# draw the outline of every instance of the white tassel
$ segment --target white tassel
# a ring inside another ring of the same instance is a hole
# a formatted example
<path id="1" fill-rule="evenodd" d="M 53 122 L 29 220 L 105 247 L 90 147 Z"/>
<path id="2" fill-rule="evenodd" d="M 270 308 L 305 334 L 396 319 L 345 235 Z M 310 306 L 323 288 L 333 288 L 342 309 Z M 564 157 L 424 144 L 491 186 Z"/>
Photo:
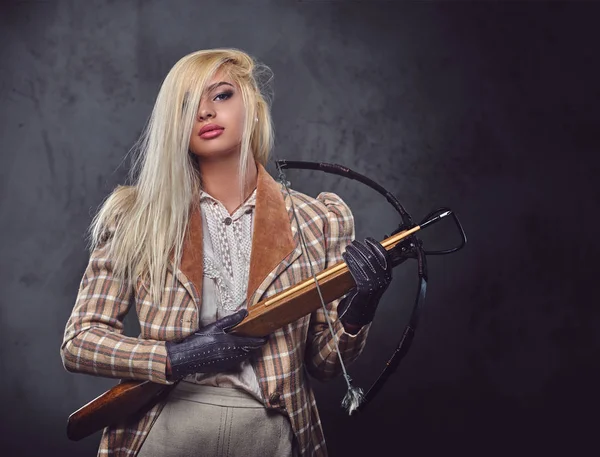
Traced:
<path id="1" fill-rule="evenodd" d="M 363 403 L 364 399 L 364 393 L 362 389 L 349 385 L 348 390 L 342 401 L 342 405 L 347 411 L 350 416 L 353 412 L 357 410 L 359 406 Z"/>

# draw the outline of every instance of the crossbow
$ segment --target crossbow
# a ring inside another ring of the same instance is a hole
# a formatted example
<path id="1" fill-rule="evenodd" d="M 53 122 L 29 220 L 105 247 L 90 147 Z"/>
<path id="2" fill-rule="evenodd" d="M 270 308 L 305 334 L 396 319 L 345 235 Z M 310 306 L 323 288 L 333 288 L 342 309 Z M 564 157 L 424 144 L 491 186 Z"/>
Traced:
<path id="1" fill-rule="evenodd" d="M 346 167 L 336 164 L 301 161 L 275 160 L 279 174 L 279 180 L 289 195 L 289 185 L 283 169 L 299 169 L 318 170 L 358 181 L 370 187 L 385 197 L 401 217 L 401 224 L 381 243 L 389 254 L 394 267 L 412 258 L 417 261 L 419 285 L 409 321 L 395 350 L 387 362 L 385 368 L 364 396 L 351 386 L 351 380 L 342 364 L 349 391 L 342 403 L 350 411 L 364 409 L 399 365 L 402 358 L 406 355 L 414 337 L 426 292 L 428 278 L 426 256 L 431 255 L 446 255 L 460 250 L 466 243 L 466 235 L 456 214 L 448 208 L 438 208 L 427 215 L 419 224 L 415 224 L 409 214 L 394 195 L 374 181 Z M 311 270 L 312 277 L 292 287 L 258 302 L 249 309 L 247 317 L 230 332 L 252 336 L 265 336 L 349 292 L 356 285 L 344 261 L 317 273 Z M 145 381 L 125 380 L 70 415 L 67 426 L 67 436 L 72 440 L 79 440 L 105 427 L 133 417 L 140 417 L 158 402 L 166 398 L 176 384 L 166 385 Z M 427 251 L 415 233 L 447 217 L 452 217 L 462 239 L 459 245 L 448 250 Z M 298 222 L 294 208 L 294 219 Z M 354 396 L 360 397 L 355 403 Z M 299 231 L 302 241 L 304 235 Z"/>

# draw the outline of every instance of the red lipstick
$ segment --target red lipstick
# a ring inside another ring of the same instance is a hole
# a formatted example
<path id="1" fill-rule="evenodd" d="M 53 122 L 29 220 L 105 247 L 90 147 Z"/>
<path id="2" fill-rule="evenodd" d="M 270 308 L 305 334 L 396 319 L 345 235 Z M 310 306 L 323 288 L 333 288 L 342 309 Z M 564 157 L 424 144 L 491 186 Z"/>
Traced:
<path id="1" fill-rule="evenodd" d="M 207 124 L 200 129 L 199 134 L 200 137 L 206 139 L 211 139 L 217 137 L 223 133 L 224 127 L 221 126 L 216 124 Z"/>

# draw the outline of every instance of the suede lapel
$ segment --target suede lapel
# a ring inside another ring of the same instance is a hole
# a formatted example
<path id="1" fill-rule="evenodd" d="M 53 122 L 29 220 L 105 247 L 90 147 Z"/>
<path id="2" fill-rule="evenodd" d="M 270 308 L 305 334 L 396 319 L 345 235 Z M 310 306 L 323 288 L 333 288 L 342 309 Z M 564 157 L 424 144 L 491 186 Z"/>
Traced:
<path id="1" fill-rule="evenodd" d="M 195 205 L 191 211 L 188 223 L 188 229 L 184 241 L 180 270 L 183 274 L 195 287 L 195 294 L 190 292 L 198 305 L 201 303 L 203 279 L 203 241 L 202 218 L 200 208 Z"/>
<path id="2" fill-rule="evenodd" d="M 262 284 L 261 291 L 269 287 L 263 283 L 272 272 L 286 259 L 291 262 L 300 255 L 299 244 L 291 229 L 290 220 L 290 211 L 285 202 L 279 185 L 259 163 L 258 167 L 256 202 L 254 218 L 249 277 L 248 279 L 247 302 L 249 306 L 253 304 L 252 297 Z M 202 218 L 200 208 L 196 207 L 191 211 L 188 224 L 188 228 L 184 242 L 180 270 L 187 280 L 194 285 L 195 291 L 188 291 L 195 297 L 197 304 L 201 304 L 203 278 L 203 247 Z M 186 287 L 186 281 L 182 281 Z"/>
<path id="3" fill-rule="evenodd" d="M 268 173 L 260 163 L 258 169 L 256 203 L 253 226 L 253 231 L 250 266 L 247 294 L 247 302 L 250 307 L 253 303 L 252 297 L 268 276 L 287 258 L 296 251 L 297 242 L 292 233 L 289 213 L 282 194 L 280 186 Z M 260 289 L 264 290 L 269 286 L 263 285 Z"/>

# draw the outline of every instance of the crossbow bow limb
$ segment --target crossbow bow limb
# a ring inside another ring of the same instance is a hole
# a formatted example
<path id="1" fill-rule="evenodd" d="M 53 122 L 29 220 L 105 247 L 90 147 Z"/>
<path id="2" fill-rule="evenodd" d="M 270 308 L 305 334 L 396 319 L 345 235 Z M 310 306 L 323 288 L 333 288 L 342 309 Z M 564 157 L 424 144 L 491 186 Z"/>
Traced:
<path id="1" fill-rule="evenodd" d="M 467 241 L 465 232 L 456 214 L 449 208 L 445 207 L 439 208 L 431 212 L 419 223 L 415 224 L 410 215 L 396 197 L 382 186 L 371 179 L 346 167 L 337 164 L 303 161 L 276 160 L 275 163 L 279 172 L 279 180 L 289 193 L 288 182 L 284 169 L 300 169 L 317 170 L 355 180 L 361 182 L 384 196 L 399 214 L 402 222 L 393 232 L 391 236 L 405 234 L 399 242 L 393 244 L 392 248 L 387 248 L 385 243 L 392 244 L 387 236 L 382 244 L 387 249 L 394 267 L 409 259 L 416 259 L 419 283 L 416 298 L 410 314 L 409 321 L 395 350 L 387 362 L 383 370 L 364 396 L 362 392 L 352 393 L 351 381 L 342 363 L 342 367 L 349 387 L 350 398 L 345 398 L 343 404 L 350 403 L 352 395 L 359 395 L 355 405 L 348 408 L 350 413 L 354 410 L 364 410 L 367 405 L 381 389 L 389 377 L 393 374 L 408 351 L 413 340 L 424 301 L 428 282 L 427 255 L 445 255 L 453 253 L 463 248 Z M 458 246 L 446 250 L 428 251 L 424 249 L 422 240 L 417 237 L 415 233 L 449 216 L 452 218 L 462 239 Z M 314 281 L 324 308 L 325 303 L 319 288 L 318 277 L 313 273 Z"/>

